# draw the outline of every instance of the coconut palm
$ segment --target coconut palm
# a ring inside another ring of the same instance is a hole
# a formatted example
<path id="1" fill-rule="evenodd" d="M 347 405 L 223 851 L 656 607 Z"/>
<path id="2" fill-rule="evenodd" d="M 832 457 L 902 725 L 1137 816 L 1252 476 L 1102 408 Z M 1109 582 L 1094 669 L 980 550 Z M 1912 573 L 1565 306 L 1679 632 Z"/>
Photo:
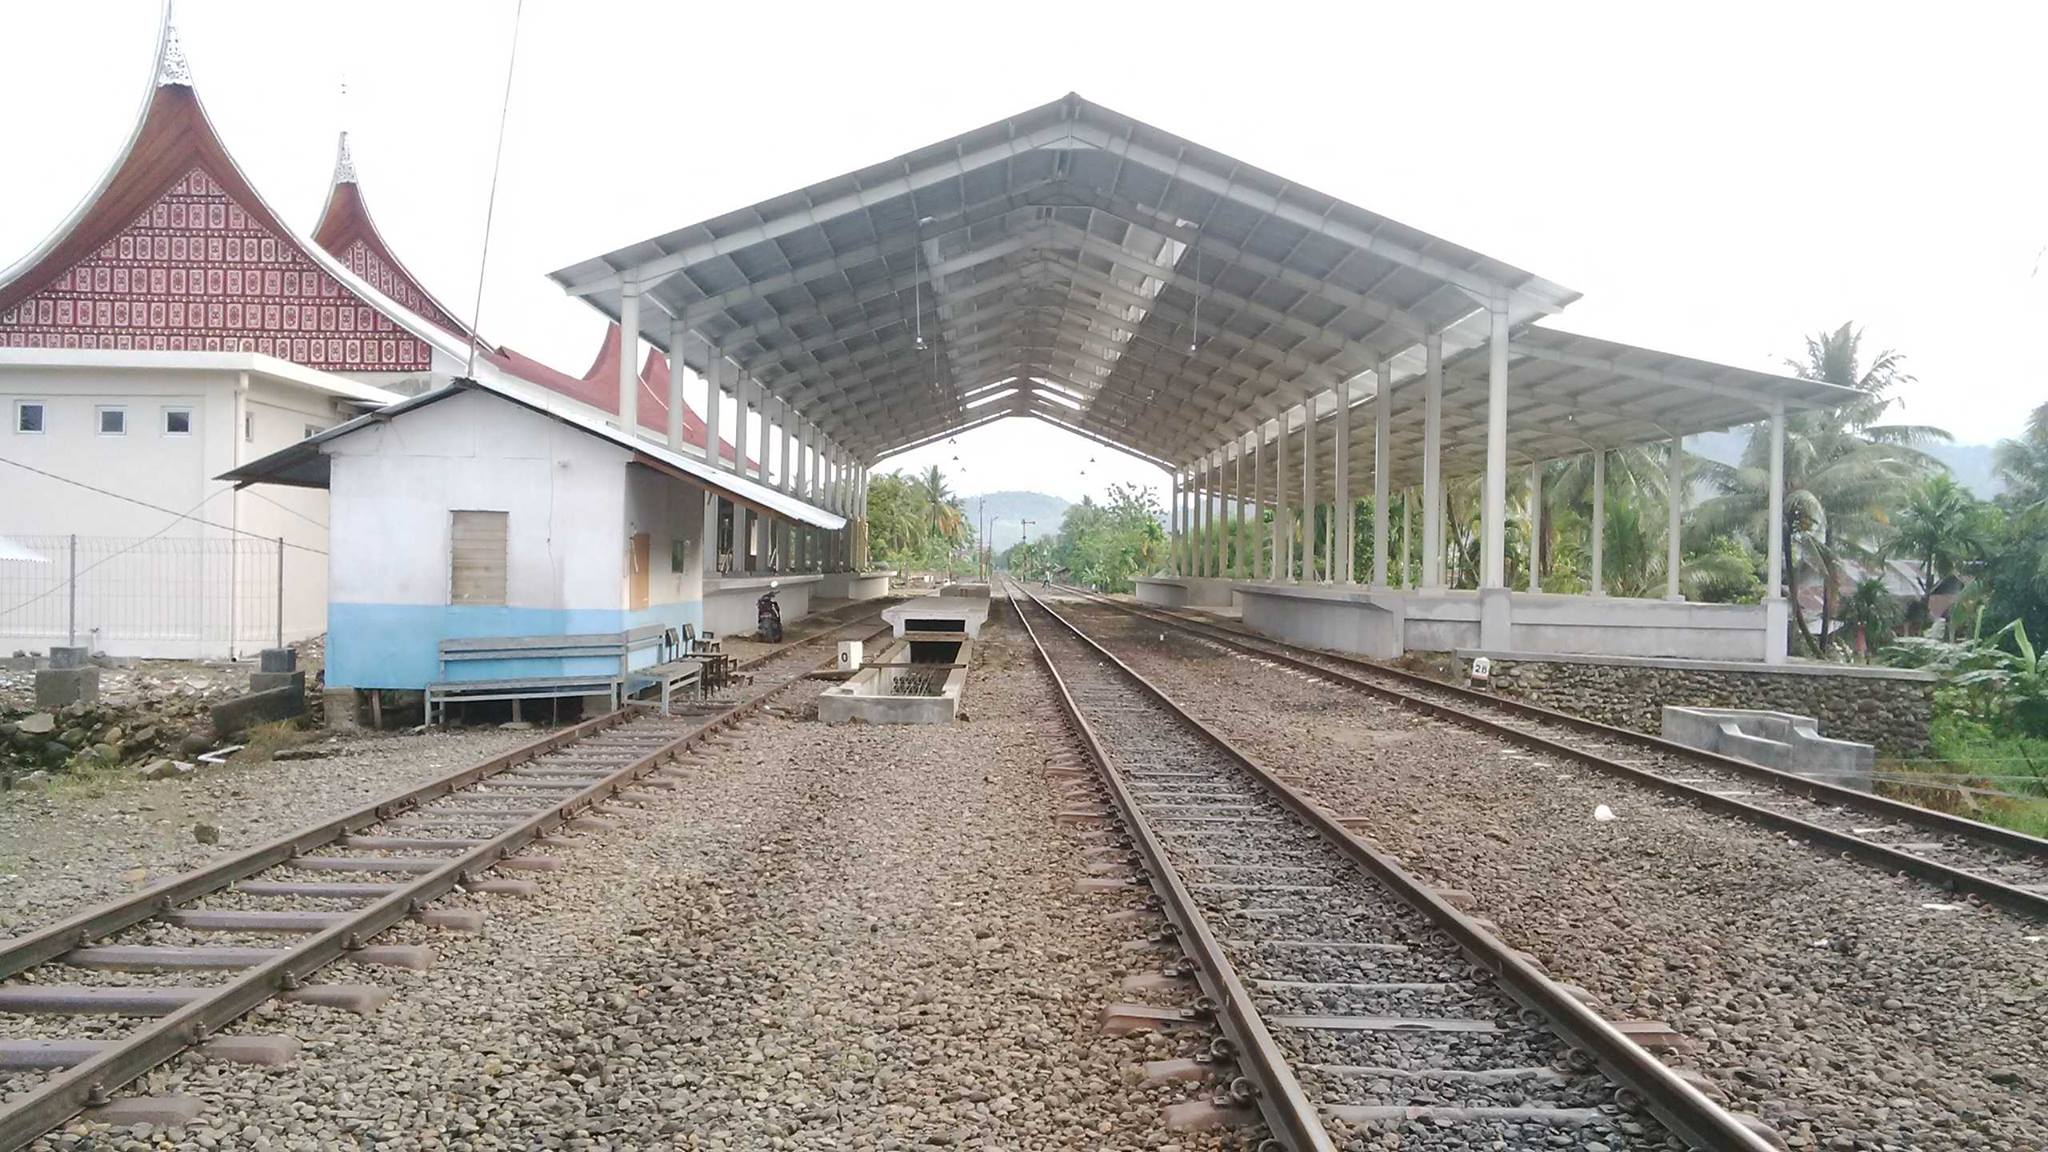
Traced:
<path id="1" fill-rule="evenodd" d="M 1920 597 L 1914 622 L 1922 628 L 1931 622 L 1931 598 L 1937 586 L 1961 576 L 1983 557 L 1984 540 L 1979 503 L 1947 474 L 1939 472 L 1912 489 L 1894 524 L 1894 534 L 1885 549 L 1886 556 L 1907 558 L 1919 564 Z"/>
<path id="2" fill-rule="evenodd" d="M 1811 560 L 1823 578 L 1820 637 L 1827 637 L 1834 613 L 1834 591 L 1844 559 L 1873 560 L 1889 532 L 1888 513 L 1912 483 L 1942 468 L 1921 446 L 1949 438 L 1941 429 L 1882 422 L 1897 401 L 1892 389 L 1911 380 L 1898 353 L 1888 350 L 1876 354 L 1866 369 L 1861 364 L 1861 331 L 1846 323 L 1836 330 L 1808 337 L 1805 361 L 1787 360 L 1798 375 L 1856 389 L 1863 395 L 1837 411 L 1796 411 L 1785 416 L 1783 549 L 1787 562 L 1787 590 L 1793 622 L 1808 651 L 1819 655 L 1825 646 L 1807 620 L 1797 595 L 1802 559 Z M 1740 462 L 1734 467 L 1701 460 L 1700 467 L 1721 494 L 1702 505 L 1694 519 L 1711 535 L 1738 533 L 1761 549 L 1768 535 L 1770 429 L 1767 424 L 1754 425 Z"/>
<path id="3" fill-rule="evenodd" d="M 2020 511 L 2048 509 L 2048 403 L 2044 403 L 2031 412 L 2023 433 L 2019 438 L 2001 441 L 1994 450 L 1994 468 L 2006 487 L 2007 500 Z"/>
<path id="4" fill-rule="evenodd" d="M 918 479 L 918 488 L 924 504 L 924 513 L 929 533 L 950 545 L 963 543 L 966 523 L 964 511 L 958 499 L 952 492 L 940 468 L 932 464 Z"/>

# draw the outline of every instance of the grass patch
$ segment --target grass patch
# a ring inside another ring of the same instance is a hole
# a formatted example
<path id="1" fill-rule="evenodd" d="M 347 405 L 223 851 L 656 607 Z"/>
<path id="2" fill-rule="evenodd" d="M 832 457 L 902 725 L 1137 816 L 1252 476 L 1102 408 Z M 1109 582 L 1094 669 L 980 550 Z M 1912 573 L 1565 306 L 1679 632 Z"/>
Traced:
<path id="1" fill-rule="evenodd" d="M 1951 713 L 1937 717 L 1929 727 L 1933 756 L 1930 760 L 1887 763 L 1880 770 L 1889 773 L 1930 776 L 1928 787 L 1899 783 L 1885 785 L 1884 792 L 1900 799 L 2037 836 L 2048 837 L 2048 740 L 1999 731 L 1977 720 Z M 1954 785 L 2012 794 L 2004 797 L 1955 790 Z"/>
<path id="2" fill-rule="evenodd" d="M 236 763 L 268 763 L 276 752 L 305 743 L 311 738 L 293 722 L 288 720 L 270 722 L 253 727 L 243 738 L 244 747 L 231 754 L 229 761 Z"/>

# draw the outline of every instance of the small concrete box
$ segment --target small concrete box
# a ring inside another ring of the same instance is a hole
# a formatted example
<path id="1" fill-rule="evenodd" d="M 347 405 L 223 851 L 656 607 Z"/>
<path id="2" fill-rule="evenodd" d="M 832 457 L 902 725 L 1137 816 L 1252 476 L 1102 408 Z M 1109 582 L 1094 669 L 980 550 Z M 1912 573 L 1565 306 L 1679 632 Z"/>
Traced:
<path id="1" fill-rule="evenodd" d="M 839 672 L 852 672 L 862 668 L 864 643 L 860 640 L 843 640 L 838 642 L 837 657 L 835 667 Z"/>

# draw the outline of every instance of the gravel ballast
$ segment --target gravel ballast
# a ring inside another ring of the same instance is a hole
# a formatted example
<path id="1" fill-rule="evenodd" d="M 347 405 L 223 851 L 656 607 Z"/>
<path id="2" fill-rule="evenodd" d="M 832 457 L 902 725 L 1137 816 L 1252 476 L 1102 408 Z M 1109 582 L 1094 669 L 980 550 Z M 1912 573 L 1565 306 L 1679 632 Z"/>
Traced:
<path id="1" fill-rule="evenodd" d="M 1115 902 L 1076 891 L 1082 849 L 1053 819 L 1062 802 L 1044 765 L 1073 748 L 1023 641 L 997 623 L 984 632 L 966 695 L 970 720 L 942 727 L 827 726 L 808 719 L 819 682 L 801 683 L 739 729 L 677 765 L 684 788 L 612 810 L 621 827 L 552 850 L 564 867 L 530 875 L 541 891 L 530 899 L 459 898 L 490 913 L 483 932 L 465 937 L 406 923 L 377 942 L 429 944 L 438 962 L 424 973 L 331 967 L 321 980 L 383 983 L 398 995 L 367 1017 L 275 1001 L 232 1031 L 297 1035 L 305 1047 L 289 1068 L 247 1068 L 180 1062 L 150 1075 L 150 1090 L 196 1094 L 210 1105 L 198 1124 L 152 1138 L 151 1147 L 243 1149 L 388 1148 L 766 1149 L 789 1148 L 1204 1149 L 1231 1146 L 1235 1138 L 1166 1132 L 1159 1109 L 1196 1093 L 1190 1085 L 1140 1086 L 1130 1070 L 1140 1061 L 1188 1054 L 1197 1039 L 1150 1034 L 1104 1037 L 1099 1016 L 1136 965 L 1145 925 L 1112 922 Z M 114 1134 L 82 1124 L 42 1141 L 43 1148 L 119 1147 Z"/>
<path id="2" fill-rule="evenodd" d="M 1784 837 L 1438 721 L 1121 613 L 1067 601 L 1058 606 L 1205 722 L 1342 814 L 1364 818 L 1357 829 L 1438 886 L 1468 890 L 1509 942 L 1540 957 L 1555 976 L 1598 993 L 1611 1017 L 1664 1019 L 1698 1047 L 1673 1062 L 1696 1065 L 1728 1094 L 1731 1107 L 1763 1116 L 1796 1148 L 2026 1149 L 2048 1147 L 2048 1076 L 2048 927 L 1789 841 Z M 1618 818 L 1601 822 L 1592 813 L 1604 803 Z"/>
<path id="3" fill-rule="evenodd" d="M 113 773 L 38 790 L 20 789 L 0 794 L 0 936 L 13 935 L 357 808 L 387 795 L 422 784 L 543 735 L 538 730 L 450 729 L 415 734 L 362 736 L 346 741 L 335 755 L 315 759 L 203 765 L 187 778 L 147 781 Z M 199 843 L 192 829 L 200 823 L 219 829 L 218 843 Z"/>

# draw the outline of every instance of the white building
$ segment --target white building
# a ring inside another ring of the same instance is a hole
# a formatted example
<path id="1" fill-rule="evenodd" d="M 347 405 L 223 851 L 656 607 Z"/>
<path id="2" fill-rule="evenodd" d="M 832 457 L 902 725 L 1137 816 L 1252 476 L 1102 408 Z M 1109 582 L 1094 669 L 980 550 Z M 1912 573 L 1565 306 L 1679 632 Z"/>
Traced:
<path id="1" fill-rule="evenodd" d="M 237 493 L 212 477 L 348 420 L 362 409 L 398 400 L 392 393 L 265 355 L 249 352 L 0 348 L 0 404 L 4 404 L 0 517 L 10 535 L 48 558 L 49 564 L 0 561 L 0 648 L 40 650 L 75 639 L 117 656 L 227 657 L 318 634 L 325 628 L 327 500 L 320 492 Z M 75 560 L 80 579 L 76 598 L 66 588 Z"/>
<path id="2" fill-rule="evenodd" d="M 513 381 L 451 384 L 347 423 L 228 472 L 223 481 L 327 489 L 331 516 L 327 667 L 328 688 L 420 689 L 436 681 L 586 672 L 561 660 L 474 661 L 441 667 L 439 642 L 453 638 L 616 634 L 647 624 L 704 626 L 706 528 L 707 495 L 759 516 L 832 534 L 848 522 L 759 481 L 734 474 L 588 415 L 583 406 Z"/>

